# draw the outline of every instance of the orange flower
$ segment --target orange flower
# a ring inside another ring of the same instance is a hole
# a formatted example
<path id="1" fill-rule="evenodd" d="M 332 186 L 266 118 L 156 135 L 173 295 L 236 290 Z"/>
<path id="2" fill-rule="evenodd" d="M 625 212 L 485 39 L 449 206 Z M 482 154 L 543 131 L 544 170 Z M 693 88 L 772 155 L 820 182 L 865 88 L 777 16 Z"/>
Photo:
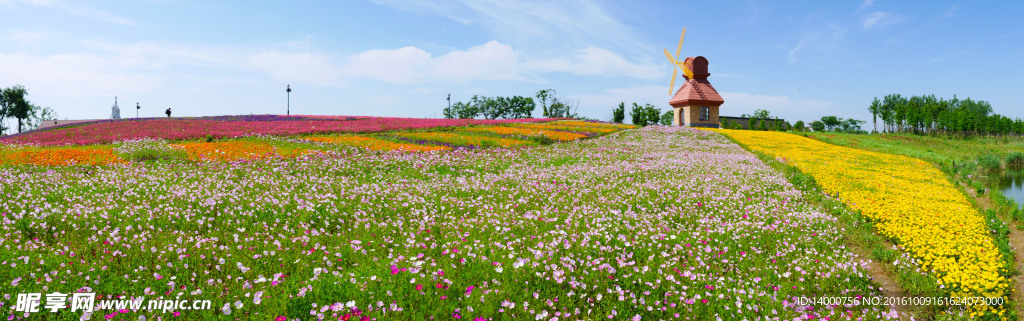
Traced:
<path id="1" fill-rule="evenodd" d="M 275 147 L 265 142 L 243 141 L 226 141 L 224 142 L 189 142 L 171 145 L 184 148 L 190 159 L 198 161 L 231 161 L 243 159 L 247 159 L 260 158 L 274 156 L 279 156 Z"/>
<path id="2" fill-rule="evenodd" d="M 115 155 L 111 147 L 97 147 L 93 148 L 62 148 L 40 149 L 25 149 L 11 150 L 9 154 L 0 160 L 1 164 L 18 165 L 30 164 L 32 165 L 55 166 L 83 164 L 86 165 L 101 165 L 115 163 L 121 163 L 125 161 Z"/>

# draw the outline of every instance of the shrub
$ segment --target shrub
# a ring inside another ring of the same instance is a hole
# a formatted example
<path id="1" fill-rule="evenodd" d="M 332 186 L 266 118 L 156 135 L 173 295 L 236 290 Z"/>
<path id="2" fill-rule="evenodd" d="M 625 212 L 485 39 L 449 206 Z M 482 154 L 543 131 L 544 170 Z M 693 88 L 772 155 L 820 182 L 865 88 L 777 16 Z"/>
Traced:
<path id="1" fill-rule="evenodd" d="M 992 170 L 997 169 L 1001 167 L 1001 163 L 999 159 L 995 156 L 991 154 L 984 154 L 986 155 L 979 156 L 977 160 L 978 164 L 984 169 L 988 170 Z"/>

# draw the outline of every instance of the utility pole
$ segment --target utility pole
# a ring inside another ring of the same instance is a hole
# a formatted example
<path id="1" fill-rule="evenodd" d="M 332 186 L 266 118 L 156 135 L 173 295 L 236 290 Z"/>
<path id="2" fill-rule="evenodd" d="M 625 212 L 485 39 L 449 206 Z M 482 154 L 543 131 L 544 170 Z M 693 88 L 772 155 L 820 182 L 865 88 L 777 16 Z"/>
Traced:
<path id="1" fill-rule="evenodd" d="M 290 84 L 288 84 L 286 90 L 288 96 L 287 107 L 287 115 L 290 115 L 290 92 L 292 91 L 290 87 Z"/>

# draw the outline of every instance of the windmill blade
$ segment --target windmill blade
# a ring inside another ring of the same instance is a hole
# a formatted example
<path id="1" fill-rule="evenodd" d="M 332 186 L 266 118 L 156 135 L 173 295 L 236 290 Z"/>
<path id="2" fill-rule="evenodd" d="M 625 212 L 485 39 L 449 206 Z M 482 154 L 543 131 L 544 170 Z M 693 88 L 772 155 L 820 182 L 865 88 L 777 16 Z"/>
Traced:
<path id="1" fill-rule="evenodd" d="M 673 57 L 667 49 L 663 49 L 663 51 L 666 57 L 669 61 L 671 63 L 675 66 L 678 66 L 678 61 L 674 58 Z M 677 68 L 673 68 L 673 73 L 670 84 L 669 95 L 671 95 L 673 90 L 674 90 L 674 82 L 677 76 L 677 72 L 678 72 Z"/>
<path id="2" fill-rule="evenodd" d="M 688 79 L 693 79 L 693 73 L 690 69 L 686 67 L 685 62 L 678 62 L 678 66 L 683 70 L 684 74 L 687 78 Z"/>
<path id="3" fill-rule="evenodd" d="M 663 51 L 666 57 L 673 65 L 677 64 L 677 59 L 673 57 L 667 49 L 663 49 Z"/>
<path id="4" fill-rule="evenodd" d="M 682 31 L 682 32 L 679 43 L 677 48 L 676 55 L 676 59 L 674 60 L 678 60 L 679 54 L 680 56 L 681 49 L 684 39 L 686 31 L 686 30 L 685 26 Z"/>
<path id="5" fill-rule="evenodd" d="M 674 82 L 677 76 L 677 71 L 679 71 L 675 68 L 673 68 L 673 73 L 672 78 L 670 84 L 669 95 L 672 95 L 672 91 L 674 90 Z"/>

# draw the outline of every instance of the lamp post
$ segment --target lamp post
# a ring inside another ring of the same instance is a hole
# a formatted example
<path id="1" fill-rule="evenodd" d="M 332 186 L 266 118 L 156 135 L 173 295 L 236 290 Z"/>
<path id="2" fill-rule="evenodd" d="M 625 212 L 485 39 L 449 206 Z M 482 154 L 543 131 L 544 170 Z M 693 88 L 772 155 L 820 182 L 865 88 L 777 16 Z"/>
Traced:
<path id="1" fill-rule="evenodd" d="M 290 84 L 288 84 L 286 88 L 287 96 L 288 94 L 287 109 L 287 115 L 290 115 L 290 92 L 292 91 L 290 87 Z"/>
<path id="2" fill-rule="evenodd" d="M 138 120 L 139 116 L 139 111 L 141 107 L 140 106 L 138 102 L 137 103 L 137 117 L 136 117 Z"/>

